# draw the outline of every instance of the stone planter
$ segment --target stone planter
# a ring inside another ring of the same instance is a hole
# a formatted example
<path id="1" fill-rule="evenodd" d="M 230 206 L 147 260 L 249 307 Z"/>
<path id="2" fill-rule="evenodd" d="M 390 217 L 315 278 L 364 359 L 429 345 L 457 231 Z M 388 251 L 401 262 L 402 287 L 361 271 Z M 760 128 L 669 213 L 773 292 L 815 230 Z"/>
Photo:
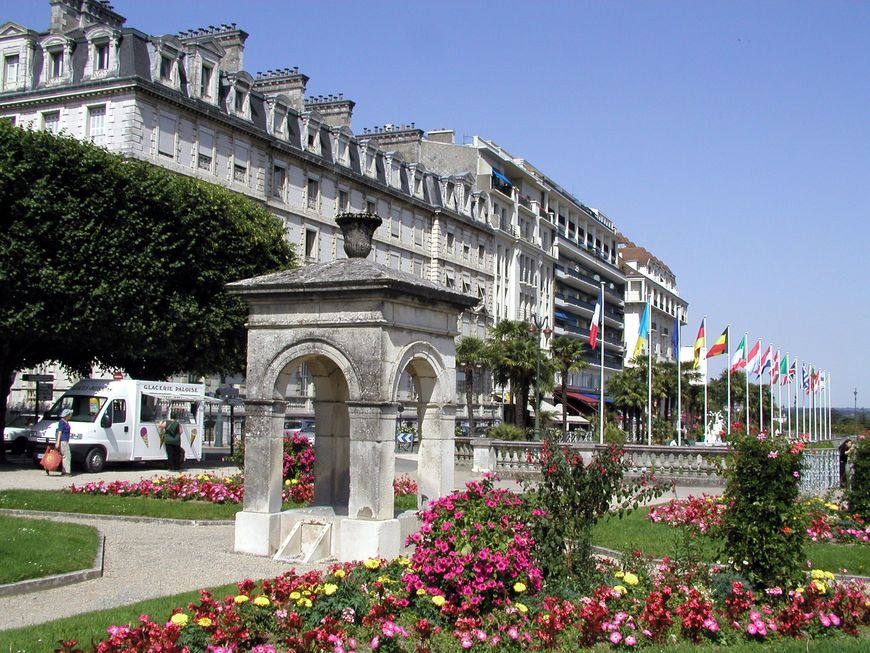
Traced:
<path id="1" fill-rule="evenodd" d="M 360 213 L 346 212 L 338 215 L 336 221 L 342 231 L 344 239 L 344 250 L 348 258 L 367 258 L 372 248 L 372 238 L 375 231 L 382 223 L 382 219 L 376 215 L 365 212 Z"/>

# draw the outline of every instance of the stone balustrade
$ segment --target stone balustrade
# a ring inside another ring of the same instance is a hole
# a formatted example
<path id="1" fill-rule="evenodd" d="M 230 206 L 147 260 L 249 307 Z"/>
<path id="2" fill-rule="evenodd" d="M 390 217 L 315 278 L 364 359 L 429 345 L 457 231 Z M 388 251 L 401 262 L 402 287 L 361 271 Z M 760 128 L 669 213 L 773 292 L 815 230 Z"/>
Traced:
<path id="1" fill-rule="evenodd" d="M 701 446 L 685 447 L 625 445 L 625 456 L 629 466 L 629 475 L 652 471 L 660 479 L 691 483 L 697 485 L 720 485 L 722 481 L 719 472 L 724 464 L 725 447 Z M 538 461 L 542 444 L 538 442 L 501 441 L 484 438 L 456 438 L 455 467 L 476 473 L 493 472 L 504 478 L 520 478 L 537 474 L 539 468 Z M 587 443 L 566 443 L 562 445 L 578 453 L 588 462 L 599 445 Z"/>

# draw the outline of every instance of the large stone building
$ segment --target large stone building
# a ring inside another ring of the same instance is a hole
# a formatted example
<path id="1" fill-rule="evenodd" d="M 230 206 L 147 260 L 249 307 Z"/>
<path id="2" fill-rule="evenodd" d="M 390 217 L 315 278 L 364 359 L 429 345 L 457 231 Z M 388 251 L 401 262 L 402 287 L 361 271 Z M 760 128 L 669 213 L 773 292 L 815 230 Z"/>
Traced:
<path id="1" fill-rule="evenodd" d="M 345 256 L 334 216 L 346 210 L 376 212 L 385 222 L 376 234 L 372 260 L 480 298 L 478 305 L 461 317 L 460 333 L 482 337 L 493 321 L 546 316 L 556 333 L 586 339 L 599 284 L 603 280 L 607 294 L 605 344 L 606 377 L 622 368 L 625 277 L 617 261 L 617 234 L 609 218 L 586 206 L 528 162 L 510 154 L 493 142 L 477 137 L 469 144 L 456 144 L 450 130 L 424 132 L 414 126 L 386 126 L 354 133 L 351 126 L 355 103 L 339 94 L 306 98 L 307 77 L 296 68 L 280 68 L 250 75 L 244 68 L 246 33 L 232 24 L 156 37 L 125 26 L 125 19 L 104 0 L 50 0 L 50 27 L 41 32 L 10 22 L 0 27 L 0 116 L 20 126 L 71 135 L 176 172 L 223 185 L 266 205 L 284 224 L 287 237 L 304 262 L 326 262 Z M 304 366 L 290 387 L 291 411 L 302 414 L 311 412 L 310 384 Z M 570 381 L 575 388 L 593 389 L 598 383 L 598 356 L 589 355 L 590 368 Z M 480 418 L 494 417 L 493 390 L 486 382 L 478 388 Z"/>
<path id="2" fill-rule="evenodd" d="M 625 297 L 625 325 L 626 341 L 625 364 L 629 363 L 633 353 L 644 307 L 649 301 L 650 309 L 650 333 L 651 353 L 656 360 L 674 362 L 680 354 L 674 350 L 674 330 L 677 325 L 684 326 L 687 322 L 688 303 L 679 294 L 676 284 L 676 276 L 667 265 L 647 250 L 620 236 L 619 243 L 619 257 L 627 282 Z M 685 341 L 689 337 L 684 335 L 678 342 Z"/>

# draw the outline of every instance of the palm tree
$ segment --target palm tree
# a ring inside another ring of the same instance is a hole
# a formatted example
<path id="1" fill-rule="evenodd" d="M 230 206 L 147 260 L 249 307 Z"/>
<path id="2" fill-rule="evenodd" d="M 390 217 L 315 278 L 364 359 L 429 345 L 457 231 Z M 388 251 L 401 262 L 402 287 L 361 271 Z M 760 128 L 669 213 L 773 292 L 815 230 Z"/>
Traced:
<path id="1" fill-rule="evenodd" d="M 474 437 L 476 431 L 472 401 L 473 397 L 474 369 L 482 366 L 486 361 L 486 350 L 484 341 L 476 337 L 469 336 L 460 338 L 456 348 L 456 357 L 458 366 L 463 370 L 465 378 L 465 392 L 470 436 Z"/>
<path id="2" fill-rule="evenodd" d="M 576 373 L 587 367 L 588 363 L 583 359 L 584 345 L 579 339 L 566 336 L 560 336 L 553 339 L 550 348 L 551 358 L 556 368 L 561 374 L 562 431 L 567 434 L 567 396 L 568 374 Z"/>
<path id="3" fill-rule="evenodd" d="M 497 383 L 501 385 L 510 385 L 514 407 L 514 425 L 526 430 L 526 408 L 528 404 L 529 386 L 535 381 L 537 364 L 540 359 L 542 382 L 553 376 L 548 370 L 549 366 L 546 357 L 538 358 L 541 354 L 536 337 L 529 332 L 529 325 L 524 321 L 503 320 L 494 326 L 486 341 L 486 359 Z"/>
<path id="4" fill-rule="evenodd" d="M 620 409 L 626 417 L 629 426 L 625 429 L 636 439 L 639 418 L 647 402 L 646 374 L 641 374 L 639 366 L 624 369 L 610 378 L 607 384 L 607 394 L 610 395 L 616 407 Z"/>

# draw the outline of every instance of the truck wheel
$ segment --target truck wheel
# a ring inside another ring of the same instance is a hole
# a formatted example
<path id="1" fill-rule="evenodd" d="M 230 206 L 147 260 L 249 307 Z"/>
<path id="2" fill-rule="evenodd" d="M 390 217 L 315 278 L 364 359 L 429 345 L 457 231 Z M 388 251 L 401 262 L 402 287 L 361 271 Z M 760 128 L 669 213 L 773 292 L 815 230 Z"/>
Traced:
<path id="1" fill-rule="evenodd" d="M 85 457 L 85 467 L 88 472 L 95 473 L 102 471 L 106 458 L 105 452 L 100 447 L 94 447 L 88 451 Z"/>
<path id="2" fill-rule="evenodd" d="M 12 454 L 17 455 L 21 455 L 25 453 L 27 449 L 27 438 L 20 437 L 13 441 L 11 448 Z"/>

